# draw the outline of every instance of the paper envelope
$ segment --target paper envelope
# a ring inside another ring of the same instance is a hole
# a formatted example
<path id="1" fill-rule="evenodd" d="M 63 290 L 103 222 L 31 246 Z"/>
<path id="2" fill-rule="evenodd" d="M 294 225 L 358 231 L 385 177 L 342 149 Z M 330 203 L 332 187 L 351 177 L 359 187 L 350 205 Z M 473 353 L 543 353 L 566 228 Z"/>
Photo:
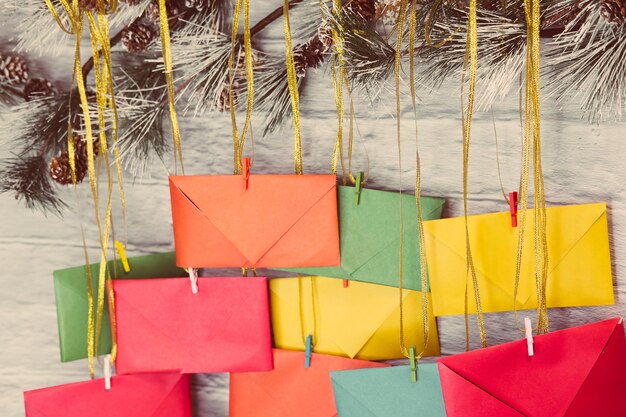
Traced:
<path id="1" fill-rule="evenodd" d="M 606 204 L 601 203 L 547 208 L 547 239 L 549 255 L 549 272 L 547 284 L 547 307 L 564 307 L 614 304 L 607 222 Z M 469 231 L 481 298 L 483 311 L 490 312 L 514 310 L 514 286 L 519 228 L 512 228 L 510 212 L 469 216 Z M 465 230 L 463 217 L 430 221 L 424 223 L 430 283 L 433 297 L 433 308 L 436 316 L 464 314 L 466 270 Z M 518 309 L 537 308 L 534 268 L 534 210 L 528 210 L 519 290 L 515 302 Z M 469 296 L 469 310 L 474 313 L 476 309 L 474 298 Z"/>
<path id="2" fill-rule="evenodd" d="M 88 301 L 87 296 L 87 278 L 85 266 L 81 266 L 59 270 L 53 272 L 61 359 L 64 362 L 87 358 Z M 117 266 L 113 269 L 113 261 L 108 261 L 108 269 L 115 279 L 155 278 L 181 276 L 185 271 L 175 266 L 175 256 L 173 252 L 169 252 L 127 258 L 131 269 L 127 274 L 123 269 L 121 262 L 117 260 Z M 100 339 L 99 354 L 108 354 L 111 349 L 111 335 L 109 319 L 108 303 L 105 303 L 104 314 Z M 91 264 L 92 284 L 95 298 L 97 301 L 99 263 Z"/>
<path id="3" fill-rule="evenodd" d="M 626 344 L 622 319 L 612 319 L 534 337 L 534 356 L 529 356 L 526 339 L 439 359 L 439 367 L 447 417 L 626 417 Z"/>
<path id="4" fill-rule="evenodd" d="M 262 267 L 273 268 L 293 266 L 334 266 L 340 263 L 337 211 L 336 175 L 250 175 L 247 190 L 241 175 L 223 175 L 219 176 L 170 176 L 170 186 L 177 264 L 186 267 Z"/>
<path id="5" fill-rule="evenodd" d="M 26 417 L 113 417 L 192 417 L 189 376 L 178 373 L 154 373 L 112 377 L 110 390 L 105 390 L 104 380 L 100 379 L 28 391 L 24 393 Z"/>
<path id="6" fill-rule="evenodd" d="M 293 350 L 305 350 L 300 315 L 302 313 L 304 328 L 310 330 L 314 328 L 315 352 L 369 360 L 386 360 L 404 358 L 400 349 L 399 341 L 400 329 L 399 289 L 367 283 L 353 282 L 346 289 L 338 279 L 319 277 L 301 277 L 270 279 L 270 290 L 273 334 L 276 347 Z M 422 292 L 403 290 L 403 304 L 406 334 L 409 345 L 416 345 L 419 352 L 423 349 Z M 436 322 L 431 311 L 429 345 L 425 353 L 429 356 L 436 356 L 440 354 Z"/>
<path id="7" fill-rule="evenodd" d="M 230 388 L 229 417 L 333 417 L 337 415 L 330 376 L 330 371 L 353 369 L 381 367 L 390 366 L 386 364 L 337 357 L 328 355 L 312 354 L 311 367 L 305 369 L 305 354 L 300 352 L 280 350 L 276 349 L 274 353 L 274 370 L 270 372 L 252 373 L 232 373 L 230 379 Z"/>
<path id="8" fill-rule="evenodd" d="M 368 369 L 331 372 L 332 383 L 339 417 L 446 417 L 444 404 L 437 364 L 418 364 L 418 376 L 416 384 L 411 381 L 411 366 L 396 366 L 380 369 Z"/>
<path id="9" fill-rule="evenodd" d="M 290 271 L 310 275 L 317 275 L 379 284 L 398 287 L 399 282 L 400 204 L 402 200 L 403 214 L 403 279 L 405 288 L 421 291 L 419 244 L 415 195 L 403 194 L 401 198 L 399 193 L 367 189 L 362 189 L 359 204 L 355 204 L 355 187 L 338 186 L 339 207 L 339 219 L 341 250 L 341 263 L 340 267 L 322 268 L 289 268 Z M 440 219 L 445 201 L 440 198 L 421 197 L 423 220 Z"/>
<path id="10" fill-rule="evenodd" d="M 120 374 L 176 369 L 180 369 L 183 373 L 196 373 L 242 371 L 267 371 L 272 369 L 272 355 L 268 300 L 267 278 L 222 277 L 212 278 L 198 278 L 199 293 L 193 295 L 189 279 L 118 280 L 113 283 L 115 295 L 118 345 L 117 370 Z"/>

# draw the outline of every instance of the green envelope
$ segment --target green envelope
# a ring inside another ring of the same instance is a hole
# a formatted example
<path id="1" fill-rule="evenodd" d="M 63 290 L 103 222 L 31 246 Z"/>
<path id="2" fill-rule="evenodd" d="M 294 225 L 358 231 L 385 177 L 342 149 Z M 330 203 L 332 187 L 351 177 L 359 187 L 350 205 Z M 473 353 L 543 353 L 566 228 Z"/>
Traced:
<path id="1" fill-rule="evenodd" d="M 81 266 L 53 271 L 61 359 L 64 363 L 88 357 L 87 344 L 88 307 L 86 272 L 85 266 Z M 117 260 L 118 279 L 163 278 L 185 276 L 184 270 L 176 267 L 174 252 L 168 252 L 128 258 L 131 270 L 128 274 L 124 272 L 121 262 Z M 99 350 L 100 355 L 110 353 L 111 347 L 111 334 L 108 307 L 107 303 L 105 303 Z M 99 263 L 93 263 L 91 268 L 94 297 L 97 301 Z M 108 266 L 113 273 L 113 261 L 109 261 Z"/>
<path id="2" fill-rule="evenodd" d="M 446 417 L 443 397 L 437 364 L 432 364 L 418 364 L 418 375 L 416 384 L 411 381 L 410 366 L 395 366 L 387 368 L 378 368 L 331 372 L 331 376 L 338 417 Z"/>
<path id="3" fill-rule="evenodd" d="M 355 187 L 338 186 L 338 195 L 341 261 L 340 267 L 322 267 L 286 269 L 291 272 L 360 281 L 398 287 L 399 283 L 400 204 L 400 193 L 367 189 L 362 189 L 359 204 L 355 204 Z M 404 235 L 403 244 L 403 280 L 405 289 L 421 290 L 419 244 L 415 195 L 402 193 Z M 444 202 L 443 198 L 421 197 L 423 220 L 441 219 Z"/>

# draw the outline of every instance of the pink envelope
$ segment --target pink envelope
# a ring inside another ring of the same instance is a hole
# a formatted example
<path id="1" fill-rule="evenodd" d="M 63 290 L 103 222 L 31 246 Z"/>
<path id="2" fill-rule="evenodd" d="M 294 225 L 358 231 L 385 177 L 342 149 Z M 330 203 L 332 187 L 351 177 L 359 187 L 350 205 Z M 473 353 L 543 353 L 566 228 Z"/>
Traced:
<path id="1" fill-rule="evenodd" d="M 270 371 L 273 367 L 267 279 L 258 277 L 228 277 L 210 278 L 198 278 L 198 294 L 192 293 L 190 280 L 182 278 L 127 280 L 113 280 L 116 308 L 118 352 L 117 371 L 121 374 L 177 369 L 184 373 Z"/>
<path id="2" fill-rule="evenodd" d="M 105 390 L 104 380 L 100 379 L 28 391 L 24 393 L 26 417 L 192 417 L 189 376 L 178 373 L 154 373 L 112 377 L 111 390 Z"/>
<path id="3" fill-rule="evenodd" d="M 612 319 L 534 337 L 534 356 L 528 356 L 527 340 L 521 340 L 439 359 L 439 367 L 447 417 L 626 417 L 626 343 L 622 319 Z"/>

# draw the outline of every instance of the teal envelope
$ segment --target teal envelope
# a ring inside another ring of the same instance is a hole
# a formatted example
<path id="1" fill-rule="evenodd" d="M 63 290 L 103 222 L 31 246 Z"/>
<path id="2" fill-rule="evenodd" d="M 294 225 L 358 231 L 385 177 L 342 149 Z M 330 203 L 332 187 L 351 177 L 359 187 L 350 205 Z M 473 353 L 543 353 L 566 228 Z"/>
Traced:
<path id="1" fill-rule="evenodd" d="M 411 381 L 411 371 L 410 366 L 395 366 L 387 368 L 377 368 L 330 372 L 331 376 L 337 411 L 339 417 L 445 417 L 446 414 L 437 363 L 431 364 L 418 364 L 418 375 L 416 384 Z"/>
<path id="2" fill-rule="evenodd" d="M 288 269 L 288 271 L 310 275 L 322 276 L 367 282 L 398 287 L 399 283 L 400 205 L 400 197 L 402 201 L 404 230 L 403 249 L 403 279 L 405 288 L 421 291 L 419 244 L 415 195 L 395 192 L 362 189 L 359 204 L 355 204 L 355 187 L 338 186 L 338 195 L 341 262 L 340 267 L 323 267 Z M 444 202 L 442 198 L 421 197 L 423 220 L 441 219 Z"/>
<path id="3" fill-rule="evenodd" d="M 88 308 L 86 266 L 80 266 L 53 271 L 61 360 L 65 362 L 87 358 Z M 124 272 L 121 262 L 117 261 L 117 279 L 162 278 L 184 276 L 184 270 L 176 267 L 174 252 L 168 252 L 127 258 L 131 269 L 129 273 Z M 105 301 L 105 306 L 98 354 L 108 354 L 111 349 L 111 335 L 108 305 Z M 91 267 L 92 280 L 94 293 L 94 300 L 97 300 L 98 288 L 99 263 L 93 263 Z M 108 266 L 113 274 L 113 261 L 109 261 Z"/>

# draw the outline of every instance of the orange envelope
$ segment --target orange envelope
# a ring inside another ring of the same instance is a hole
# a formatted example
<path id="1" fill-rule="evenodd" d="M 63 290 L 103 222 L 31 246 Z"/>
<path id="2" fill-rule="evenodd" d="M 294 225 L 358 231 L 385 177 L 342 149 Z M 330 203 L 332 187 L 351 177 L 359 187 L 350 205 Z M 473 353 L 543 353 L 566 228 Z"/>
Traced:
<path id="1" fill-rule="evenodd" d="M 337 417 L 330 373 L 332 371 L 382 367 L 389 367 L 386 364 L 312 353 L 310 368 L 305 368 L 305 353 L 274 349 L 274 370 L 270 372 L 240 373 L 232 373 L 230 379 L 230 388 L 229 417 Z"/>
<path id="2" fill-rule="evenodd" d="M 292 267 L 334 266 L 340 265 L 336 185 L 336 177 L 332 175 L 250 175 L 246 184 L 243 175 L 220 175 L 216 176 L 170 176 L 170 187 L 177 265 L 184 267 L 209 268 L 232 267 L 265 267 L 269 268 Z"/>

